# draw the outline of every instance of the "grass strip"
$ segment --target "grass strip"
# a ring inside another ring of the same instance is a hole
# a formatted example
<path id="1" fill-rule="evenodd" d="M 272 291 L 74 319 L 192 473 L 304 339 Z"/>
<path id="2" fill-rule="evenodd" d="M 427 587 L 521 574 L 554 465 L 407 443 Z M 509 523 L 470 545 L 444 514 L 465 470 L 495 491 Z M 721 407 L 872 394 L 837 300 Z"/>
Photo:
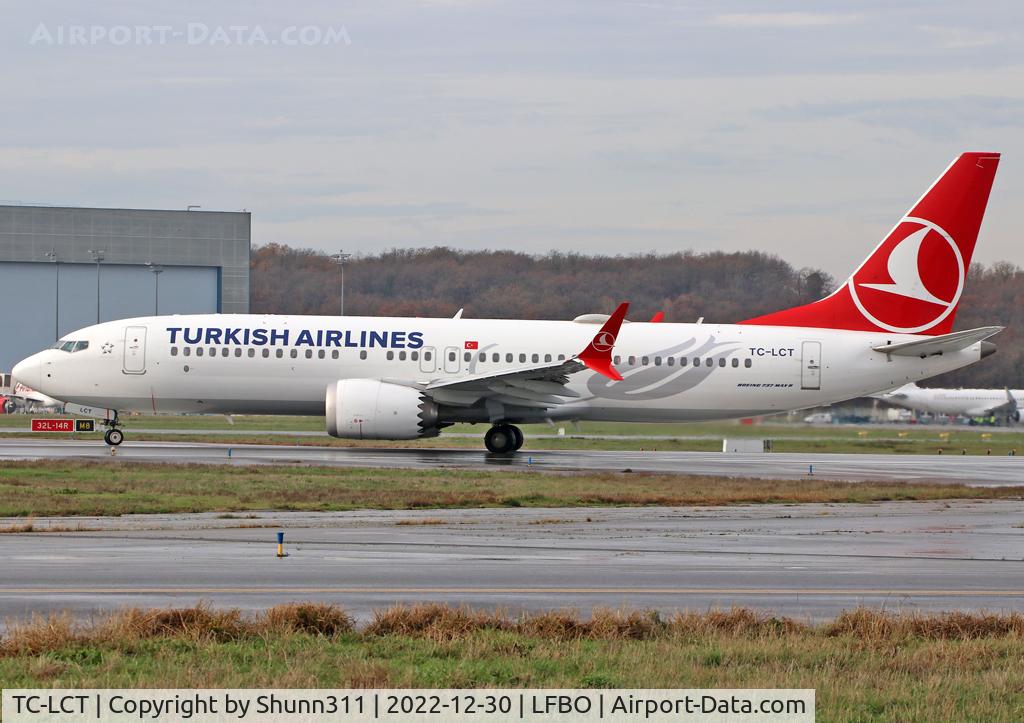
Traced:
<path id="1" fill-rule="evenodd" d="M 215 609 L 202 605 L 185 609 L 123 610 L 77 624 L 65 613 L 11 622 L 0 644 L 0 679 L 9 687 L 612 687 L 817 688 L 818 720 L 1020 721 L 1024 706 L 1024 614 L 890 613 L 869 609 L 851 610 L 820 626 L 741 609 L 677 613 L 664 618 L 654 611 L 596 609 L 587 618 L 572 610 L 557 610 L 511 617 L 507 613 L 425 604 L 378 610 L 368 624 L 357 627 L 343 609 L 318 602 L 281 605 L 247 618 L 237 609 Z"/>
<path id="2" fill-rule="evenodd" d="M 111 515 L 147 513 L 230 512 L 260 510 L 327 511 L 374 509 L 484 508 L 489 507 L 670 506 L 788 503 L 860 503 L 896 500 L 989 499 L 1022 499 L 1024 491 L 1021 487 L 983 487 L 938 483 L 839 482 L 816 479 L 778 480 L 637 473 L 560 473 L 525 471 L 413 470 L 269 466 L 230 466 L 136 463 L 125 461 L 52 461 L 0 463 L 0 517 Z"/>

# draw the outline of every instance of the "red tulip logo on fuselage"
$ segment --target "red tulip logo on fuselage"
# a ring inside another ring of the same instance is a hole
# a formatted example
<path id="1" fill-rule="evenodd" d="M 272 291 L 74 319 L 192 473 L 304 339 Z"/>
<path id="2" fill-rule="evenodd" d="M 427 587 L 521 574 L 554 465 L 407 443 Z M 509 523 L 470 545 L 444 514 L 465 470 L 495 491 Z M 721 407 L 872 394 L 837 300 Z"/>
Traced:
<path id="1" fill-rule="evenodd" d="M 938 225 L 924 219 L 904 218 L 877 250 L 849 280 L 848 285 L 853 301 L 862 314 L 879 328 L 898 333 L 921 333 L 937 325 L 952 313 L 956 307 L 964 288 L 965 270 L 962 254 L 952 237 Z"/>
<path id="2" fill-rule="evenodd" d="M 615 335 L 608 331 L 604 331 L 597 335 L 592 343 L 593 348 L 597 351 L 602 353 L 610 351 L 613 347 L 616 339 Z"/>

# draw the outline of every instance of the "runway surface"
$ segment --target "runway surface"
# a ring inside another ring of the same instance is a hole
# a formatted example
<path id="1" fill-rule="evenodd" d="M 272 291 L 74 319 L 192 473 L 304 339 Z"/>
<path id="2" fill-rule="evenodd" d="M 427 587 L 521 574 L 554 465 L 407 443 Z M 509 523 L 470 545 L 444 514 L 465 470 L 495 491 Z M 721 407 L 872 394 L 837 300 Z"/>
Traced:
<path id="1" fill-rule="evenodd" d="M 191 605 L 203 599 L 217 605 L 256 609 L 287 601 L 316 600 L 339 603 L 364 620 L 376 609 L 397 603 L 435 601 L 519 610 L 626 605 L 668 611 L 742 605 L 807 619 L 828 619 L 843 609 L 864 605 L 894 609 L 1020 610 L 1024 602 L 1024 501 L 946 501 L 937 503 L 886 503 L 867 505 L 772 505 L 719 508 L 631 508 L 387 511 L 336 513 L 263 513 L 223 519 L 214 514 L 36 520 L 36 530 L 50 526 L 82 528 L 86 531 L 3 534 L 3 574 L 0 578 L 0 619 L 36 611 L 69 610 L 80 616 L 122 606 Z M 275 531 L 284 529 L 287 558 L 277 559 Z"/>
<path id="2" fill-rule="evenodd" d="M 734 454 L 701 452 L 525 450 L 512 456 L 487 455 L 483 450 L 245 445 L 128 441 L 116 449 L 116 459 L 158 462 L 241 464 L 293 464 L 416 469 L 459 468 L 482 469 L 508 468 L 559 471 L 634 471 L 783 479 L 801 478 L 810 474 L 825 479 L 963 482 L 979 485 L 1024 485 L 1024 457 L 935 455 L 778 453 L 766 454 Z M 22 439 L 0 439 L 0 459 L 111 458 L 109 447 L 98 441 Z"/>

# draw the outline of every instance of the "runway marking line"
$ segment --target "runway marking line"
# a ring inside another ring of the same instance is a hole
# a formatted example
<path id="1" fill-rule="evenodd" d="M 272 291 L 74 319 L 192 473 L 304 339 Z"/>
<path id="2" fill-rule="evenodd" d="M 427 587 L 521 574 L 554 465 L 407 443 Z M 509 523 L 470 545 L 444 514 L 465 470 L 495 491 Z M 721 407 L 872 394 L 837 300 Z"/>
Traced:
<path id="1" fill-rule="evenodd" d="M 141 595 L 148 594 L 405 594 L 527 594 L 532 595 L 555 594 L 656 594 L 679 595 L 720 594 L 774 595 L 917 596 L 992 597 L 1024 597 L 1024 590 L 840 589 L 732 588 L 456 588 L 448 587 L 426 588 L 344 588 L 334 587 L 258 588 L 230 587 L 154 588 L 0 588 L 0 595 L 115 594 Z"/>

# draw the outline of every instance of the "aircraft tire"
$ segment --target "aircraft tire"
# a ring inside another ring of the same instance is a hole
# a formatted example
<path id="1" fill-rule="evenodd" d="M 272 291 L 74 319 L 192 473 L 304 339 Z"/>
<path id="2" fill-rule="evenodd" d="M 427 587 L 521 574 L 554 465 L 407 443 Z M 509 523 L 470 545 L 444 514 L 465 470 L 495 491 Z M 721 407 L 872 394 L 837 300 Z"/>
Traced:
<path id="1" fill-rule="evenodd" d="M 494 454 L 508 454 L 515 450 L 515 445 L 516 437 L 513 431 L 514 427 L 507 425 L 500 424 L 491 427 L 485 435 L 485 445 L 488 451 Z"/>
<path id="2" fill-rule="evenodd" d="M 523 432 L 517 427 L 513 425 L 509 425 L 509 429 L 511 430 L 514 437 L 514 442 L 513 451 L 518 451 L 523 446 L 525 439 Z"/>
<path id="3" fill-rule="evenodd" d="M 111 446 L 119 446 L 123 441 L 124 437 L 123 432 L 116 428 L 113 428 L 106 431 L 104 435 L 104 441 Z"/>

